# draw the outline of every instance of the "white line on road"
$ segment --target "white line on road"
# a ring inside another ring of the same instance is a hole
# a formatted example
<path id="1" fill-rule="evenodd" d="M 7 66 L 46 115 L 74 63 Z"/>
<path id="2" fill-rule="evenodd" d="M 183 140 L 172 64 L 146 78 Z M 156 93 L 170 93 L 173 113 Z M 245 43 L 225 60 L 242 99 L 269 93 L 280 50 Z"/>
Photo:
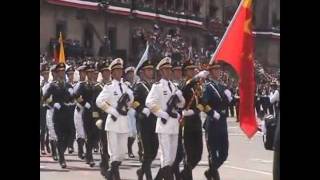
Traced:
<path id="1" fill-rule="evenodd" d="M 249 169 L 238 167 L 226 165 L 222 166 L 225 167 L 227 167 L 228 168 L 240 170 L 250 172 L 258 173 L 259 174 L 270 175 L 271 177 L 272 173 L 271 172 L 261 171 L 257 170 Z"/>

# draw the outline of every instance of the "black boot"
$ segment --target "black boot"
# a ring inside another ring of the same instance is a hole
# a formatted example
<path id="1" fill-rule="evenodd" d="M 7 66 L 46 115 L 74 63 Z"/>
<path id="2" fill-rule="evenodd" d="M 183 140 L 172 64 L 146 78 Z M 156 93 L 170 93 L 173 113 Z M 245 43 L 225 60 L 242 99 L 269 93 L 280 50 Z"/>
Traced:
<path id="1" fill-rule="evenodd" d="M 88 142 L 86 145 L 86 153 L 85 160 L 86 158 L 86 163 L 89 164 L 90 167 L 93 167 L 95 164 L 93 159 L 92 150 L 93 147 L 91 143 L 89 144 Z"/>
<path id="2" fill-rule="evenodd" d="M 206 180 L 213 180 L 212 176 L 209 169 L 205 171 L 204 174 L 206 178 Z"/>
<path id="3" fill-rule="evenodd" d="M 66 164 L 65 160 L 64 153 L 66 149 L 66 144 L 65 144 L 62 142 L 58 141 L 58 151 L 59 159 L 59 163 L 62 168 L 66 168 Z"/>
<path id="4" fill-rule="evenodd" d="M 46 155 L 45 149 L 44 146 L 44 142 L 41 142 L 40 146 L 41 150 L 41 155 Z"/>
<path id="5" fill-rule="evenodd" d="M 218 170 L 216 169 L 212 171 L 212 175 L 214 180 L 220 180 L 220 176 Z"/>
<path id="6" fill-rule="evenodd" d="M 172 172 L 176 180 L 181 180 L 181 176 L 179 168 L 179 165 L 174 165 L 171 169 Z"/>
<path id="7" fill-rule="evenodd" d="M 138 175 L 138 180 L 143 180 L 143 177 L 144 173 L 142 169 L 140 168 L 136 171 L 137 177 Z"/>
<path id="8" fill-rule="evenodd" d="M 193 180 L 192 174 L 192 170 L 188 169 L 189 168 L 184 168 L 181 173 L 181 179 L 184 180 Z"/>
<path id="9" fill-rule="evenodd" d="M 167 166 L 165 167 L 164 168 L 164 180 L 174 180 L 174 178 L 172 168 L 171 166 Z"/>
<path id="10" fill-rule="evenodd" d="M 49 153 L 51 153 L 51 149 L 49 144 L 49 140 L 47 143 L 46 141 L 46 151 Z"/>
<path id="11" fill-rule="evenodd" d="M 113 175 L 114 180 L 121 180 L 119 171 L 119 167 L 121 163 L 120 161 L 115 161 L 111 163 L 111 167 Z"/>
<path id="12" fill-rule="evenodd" d="M 141 162 L 142 161 L 143 151 L 142 152 L 143 149 L 141 141 L 138 141 L 138 149 L 139 161 Z"/>
<path id="13" fill-rule="evenodd" d="M 163 180 L 164 176 L 164 169 L 162 168 L 160 168 L 155 178 L 155 180 Z"/>
<path id="14" fill-rule="evenodd" d="M 127 144 L 128 150 L 128 154 L 129 158 L 134 158 L 135 157 L 133 153 L 132 152 L 132 146 L 135 140 L 135 138 L 131 137 L 129 137 L 128 140 Z"/>
<path id="15" fill-rule="evenodd" d="M 145 162 L 145 165 L 143 166 L 143 170 L 145 174 L 146 178 L 146 180 L 152 180 L 151 166 L 151 162 L 147 161 L 149 162 Z"/>
<path id="16" fill-rule="evenodd" d="M 83 151 L 84 141 L 85 143 L 84 139 L 80 138 L 78 140 L 77 138 L 78 150 L 78 156 L 80 159 L 84 159 L 84 154 L 83 156 L 84 152 Z"/>
<path id="17" fill-rule="evenodd" d="M 58 160 L 57 151 L 57 145 L 56 141 L 52 140 L 50 142 L 52 150 L 52 156 L 54 161 L 57 161 Z"/>

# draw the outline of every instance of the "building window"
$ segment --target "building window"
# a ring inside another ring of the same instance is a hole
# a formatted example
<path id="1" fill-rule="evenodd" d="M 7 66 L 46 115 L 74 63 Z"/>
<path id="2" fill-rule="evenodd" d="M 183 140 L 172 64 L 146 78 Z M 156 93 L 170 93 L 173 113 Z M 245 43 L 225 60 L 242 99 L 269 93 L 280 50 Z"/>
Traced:
<path id="1" fill-rule="evenodd" d="M 115 51 L 117 46 L 116 41 L 117 43 L 116 35 L 117 31 L 116 28 L 112 27 L 113 28 L 109 28 L 108 33 L 108 37 L 110 41 L 110 46 L 111 46 L 110 48 L 113 53 Z"/>

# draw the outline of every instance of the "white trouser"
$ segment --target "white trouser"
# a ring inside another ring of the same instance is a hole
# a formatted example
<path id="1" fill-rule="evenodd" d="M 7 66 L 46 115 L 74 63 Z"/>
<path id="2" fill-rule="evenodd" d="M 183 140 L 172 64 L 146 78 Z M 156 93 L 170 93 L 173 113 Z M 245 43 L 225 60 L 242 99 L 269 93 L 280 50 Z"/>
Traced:
<path id="1" fill-rule="evenodd" d="M 108 147 L 108 151 L 110 158 L 110 160 L 111 162 L 116 161 L 122 161 L 124 160 L 127 148 L 127 145 L 128 133 L 118 133 L 110 131 L 107 131 Z"/>
<path id="2" fill-rule="evenodd" d="M 74 121 L 76 132 L 76 139 L 81 138 L 85 139 L 85 133 L 83 124 L 82 115 L 83 109 L 80 109 L 80 111 L 77 111 L 75 108 L 74 113 Z"/>
<path id="3" fill-rule="evenodd" d="M 134 111 L 131 107 L 128 112 L 128 121 L 129 133 L 129 137 L 135 137 L 137 133 L 136 125 L 135 110 Z"/>
<path id="4" fill-rule="evenodd" d="M 55 130 L 54 131 L 53 115 L 53 110 L 54 112 L 53 108 L 51 109 L 52 108 L 48 109 L 47 108 L 46 115 L 46 123 L 48 130 L 49 138 L 50 142 L 51 140 L 55 140 L 55 141 L 57 140 L 57 136 Z"/>
<path id="5" fill-rule="evenodd" d="M 174 161 L 175 161 L 177 149 L 178 143 L 178 134 L 158 134 L 160 151 L 160 159 L 161 167 L 169 166 L 173 165 Z"/>

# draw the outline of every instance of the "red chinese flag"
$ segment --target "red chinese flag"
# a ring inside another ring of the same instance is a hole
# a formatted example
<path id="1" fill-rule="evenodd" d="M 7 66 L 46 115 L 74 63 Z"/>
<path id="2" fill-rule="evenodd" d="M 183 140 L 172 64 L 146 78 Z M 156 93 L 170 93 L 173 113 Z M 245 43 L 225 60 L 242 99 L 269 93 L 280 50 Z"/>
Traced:
<path id="1" fill-rule="evenodd" d="M 255 88 L 255 83 L 253 49 L 252 21 L 252 0 L 242 0 L 232 20 L 216 50 L 212 57 L 210 63 L 216 60 L 219 61 L 223 61 L 231 65 L 235 70 L 239 77 L 240 83 L 239 81 L 240 103 L 239 111 L 240 119 L 240 126 L 246 135 L 250 138 L 256 133 L 257 129 L 257 124 L 255 116 L 254 102 Z"/>

